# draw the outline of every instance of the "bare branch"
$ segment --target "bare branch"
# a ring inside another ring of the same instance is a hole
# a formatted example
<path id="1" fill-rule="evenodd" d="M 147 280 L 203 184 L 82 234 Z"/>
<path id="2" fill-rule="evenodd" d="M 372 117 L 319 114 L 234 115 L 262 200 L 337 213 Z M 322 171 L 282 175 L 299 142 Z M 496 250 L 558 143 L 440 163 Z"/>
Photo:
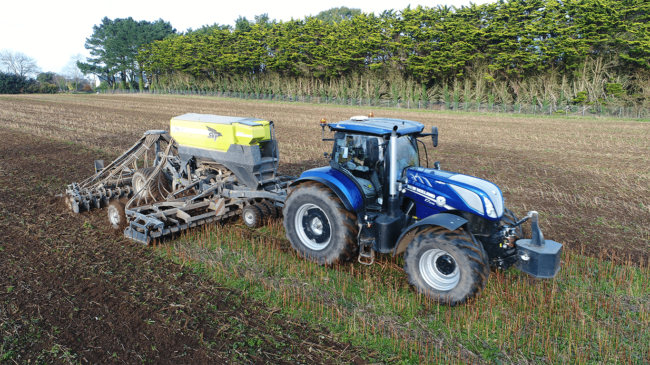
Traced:
<path id="1" fill-rule="evenodd" d="M 28 56 L 21 52 L 13 52 L 9 50 L 0 51 L 0 67 L 6 72 L 13 73 L 18 76 L 23 77 L 35 77 L 40 72 L 40 68 L 36 65 L 36 60 Z"/>
<path id="2" fill-rule="evenodd" d="M 86 58 L 81 54 L 77 54 L 71 56 L 69 60 L 63 68 L 62 73 L 70 80 L 78 84 L 83 81 L 85 81 L 84 75 L 78 66 L 77 62 L 83 62 Z"/>

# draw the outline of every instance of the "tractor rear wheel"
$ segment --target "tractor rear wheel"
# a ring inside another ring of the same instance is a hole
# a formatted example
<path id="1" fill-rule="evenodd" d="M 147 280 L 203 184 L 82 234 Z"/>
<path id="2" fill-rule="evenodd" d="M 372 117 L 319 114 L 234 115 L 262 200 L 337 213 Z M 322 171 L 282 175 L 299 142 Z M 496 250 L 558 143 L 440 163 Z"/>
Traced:
<path id="1" fill-rule="evenodd" d="M 306 182 L 294 188 L 285 203 L 283 211 L 286 234 L 292 246 L 300 256 L 321 265 L 330 265 L 354 259 L 358 252 L 358 244 L 356 240 L 358 235 L 357 219 L 353 213 L 348 211 L 333 191 L 323 184 L 315 182 Z"/>
<path id="2" fill-rule="evenodd" d="M 489 267 L 488 258 L 481 244 L 474 238 L 472 234 L 462 229 L 451 231 L 441 227 L 431 227 L 417 233 L 409 244 L 404 257 L 405 263 L 404 269 L 408 277 L 409 282 L 420 293 L 435 301 L 452 306 L 463 303 L 479 294 L 486 286 L 489 275 Z"/>

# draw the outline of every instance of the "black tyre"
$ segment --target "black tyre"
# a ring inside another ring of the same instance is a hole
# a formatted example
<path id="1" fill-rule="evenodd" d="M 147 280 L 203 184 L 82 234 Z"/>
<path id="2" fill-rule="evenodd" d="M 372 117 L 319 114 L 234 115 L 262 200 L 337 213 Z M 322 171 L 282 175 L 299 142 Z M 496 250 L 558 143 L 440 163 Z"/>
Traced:
<path id="1" fill-rule="evenodd" d="M 321 183 L 313 182 L 307 182 L 294 188 L 285 203 L 283 211 L 284 218 L 283 222 L 287 237 L 293 247 L 302 257 L 322 265 L 329 265 L 354 259 L 358 252 L 358 246 L 357 242 L 358 228 L 355 214 L 346 210 L 343 204 L 333 191 Z"/>
<path id="2" fill-rule="evenodd" d="M 117 200 L 113 200 L 109 205 L 107 210 L 109 222 L 111 227 L 116 230 L 125 230 L 127 223 L 127 218 L 125 212 L 125 206 L 122 201 Z"/>
<path id="3" fill-rule="evenodd" d="M 264 201 L 256 204 L 262 211 L 263 213 L 263 223 L 272 218 L 273 218 L 273 211 L 269 205 Z"/>
<path id="4" fill-rule="evenodd" d="M 263 226 L 264 216 L 264 212 L 261 207 L 257 204 L 252 204 L 254 205 L 249 205 L 243 208 L 242 213 L 242 218 L 244 222 L 248 227 L 253 228 L 257 228 Z"/>
<path id="5" fill-rule="evenodd" d="M 150 185 L 151 191 L 146 190 L 139 194 L 140 199 L 148 201 L 153 197 L 157 201 L 163 200 L 168 193 L 172 191 L 168 177 L 164 173 L 160 173 L 153 180 Z M 135 194 L 136 193 L 145 187 L 145 182 L 155 170 L 154 166 L 137 170 L 132 177 L 132 186 Z"/>
<path id="6" fill-rule="evenodd" d="M 268 209 L 269 218 L 274 219 L 280 218 L 279 217 L 280 213 L 278 207 L 277 207 L 271 202 L 267 200 L 266 200 L 261 203 L 261 204 L 267 207 Z"/>
<path id="7" fill-rule="evenodd" d="M 435 301 L 452 306 L 465 303 L 469 299 L 479 294 L 486 286 L 489 275 L 489 268 L 488 257 L 481 244 L 474 238 L 472 234 L 462 229 L 451 231 L 441 227 L 432 227 L 417 233 L 409 244 L 404 257 L 405 263 L 404 269 L 408 277 L 408 281 L 420 293 Z"/>
<path id="8" fill-rule="evenodd" d="M 147 176 L 145 173 L 147 169 L 142 169 L 137 171 L 136 171 L 132 177 L 132 187 L 134 191 L 134 193 L 137 193 L 145 187 L 145 183 L 147 178 Z"/>
<path id="9" fill-rule="evenodd" d="M 518 219 L 514 212 L 507 208 L 505 208 L 504 213 L 501 220 L 499 222 L 499 228 L 500 228 L 506 225 L 511 225 L 517 222 L 519 220 Z M 515 233 L 516 240 L 524 238 L 524 235 L 523 230 L 521 225 L 517 227 L 516 226 Z"/>

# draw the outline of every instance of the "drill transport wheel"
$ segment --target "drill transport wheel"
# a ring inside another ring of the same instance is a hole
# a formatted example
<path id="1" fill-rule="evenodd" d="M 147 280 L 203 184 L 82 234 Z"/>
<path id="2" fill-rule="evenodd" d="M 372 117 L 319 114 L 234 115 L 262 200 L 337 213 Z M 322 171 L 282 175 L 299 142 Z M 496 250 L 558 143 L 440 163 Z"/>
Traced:
<path id="1" fill-rule="evenodd" d="M 155 169 L 154 167 L 149 167 L 138 170 L 134 174 L 132 180 L 132 186 L 135 194 L 142 189 L 146 189 L 145 191 L 139 194 L 139 198 L 149 201 L 153 195 L 154 199 L 158 201 L 164 200 L 165 193 L 172 191 L 171 183 L 165 174 L 161 172 L 157 177 L 152 180 L 149 188 L 145 187 L 145 182 L 151 175 Z"/>
<path id="2" fill-rule="evenodd" d="M 242 218 L 247 227 L 254 228 L 262 227 L 264 215 L 262 209 L 256 204 L 252 204 L 254 205 L 249 205 L 245 207 L 242 211 Z"/>
<path id="3" fill-rule="evenodd" d="M 278 208 L 271 202 L 267 200 L 266 200 L 261 203 L 260 204 L 265 206 L 268 210 L 268 217 L 272 219 L 277 219 L 279 216 Z"/>
<path id="4" fill-rule="evenodd" d="M 262 221 L 263 225 L 267 223 L 268 220 L 273 218 L 274 216 L 274 210 L 272 206 L 270 205 L 265 201 L 256 204 L 261 210 L 263 214 L 263 216 Z"/>
<path id="5" fill-rule="evenodd" d="M 136 193 L 142 190 L 145 186 L 145 182 L 148 176 L 145 175 L 145 169 L 142 170 L 139 170 L 135 172 L 132 178 L 132 186 L 134 190 L 135 194 Z"/>
<path id="6" fill-rule="evenodd" d="M 118 230 L 126 228 L 127 220 L 125 212 L 125 205 L 121 202 L 117 200 L 113 200 L 109 205 L 107 212 L 108 212 L 108 216 L 109 222 L 111 226 L 114 230 Z"/>

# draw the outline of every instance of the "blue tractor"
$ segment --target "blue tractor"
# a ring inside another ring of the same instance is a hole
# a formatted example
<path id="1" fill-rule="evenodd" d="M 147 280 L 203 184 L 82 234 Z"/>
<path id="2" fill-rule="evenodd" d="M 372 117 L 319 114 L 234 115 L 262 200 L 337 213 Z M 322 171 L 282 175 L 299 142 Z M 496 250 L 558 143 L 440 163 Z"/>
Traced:
<path id="1" fill-rule="evenodd" d="M 372 265 L 376 253 L 398 255 L 404 253 L 404 270 L 415 289 L 429 298 L 451 306 L 463 303 L 479 294 L 487 283 L 491 266 L 502 270 L 513 266 L 537 278 L 553 278 L 559 270 L 562 244 L 544 238 L 538 224 L 538 213 L 533 211 L 520 220 L 505 205 L 501 190 L 489 181 L 466 175 L 443 170 L 437 161 L 429 169 L 428 154 L 421 137 L 431 138 L 435 148 L 438 142 L 438 130 L 434 126 L 430 133 L 423 133 L 425 125 L 413 121 L 360 116 L 329 125 L 322 119 L 323 141 L 333 141 L 332 153 L 325 153 L 329 166 L 307 170 L 291 184 L 283 209 L 285 230 L 293 248 L 303 257 L 322 265 L 330 265 L 356 259 L 363 264 Z M 523 239 L 522 223 L 531 220 L 531 239 Z M 325 138 L 325 127 L 335 134 L 330 140 Z M 421 161 L 425 161 L 427 167 L 421 166 Z"/>

